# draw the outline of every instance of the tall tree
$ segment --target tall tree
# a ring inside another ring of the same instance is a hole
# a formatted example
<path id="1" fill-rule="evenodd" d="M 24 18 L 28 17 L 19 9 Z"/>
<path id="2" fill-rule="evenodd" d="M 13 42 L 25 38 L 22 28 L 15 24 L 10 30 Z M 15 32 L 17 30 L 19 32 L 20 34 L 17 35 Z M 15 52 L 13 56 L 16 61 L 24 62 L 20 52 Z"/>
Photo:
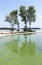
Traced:
<path id="1" fill-rule="evenodd" d="M 22 21 L 24 21 L 25 25 L 25 31 L 27 28 L 27 24 L 26 13 L 27 15 L 26 11 L 26 7 L 22 5 L 21 7 L 20 5 L 20 11 L 19 9 L 20 15 L 19 13 L 20 17 L 21 15 Z"/>
<path id="2" fill-rule="evenodd" d="M 35 12 L 36 12 L 33 6 L 29 6 L 29 8 L 27 10 L 27 20 L 29 23 L 29 28 L 31 28 L 31 22 L 35 22 L 36 18 Z"/>
<path id="3" fill-rule="evenodd" d="M 14 29 L 14 24 L 18 24 L 18 18 L 17 20 L 18 11 L 16 10 L 12 10 L 14 11 L 10 12 L 9 16 L 6 16 L 5 22 L 6 21 L 10 23 L 12 27 L 12 32 Z"/>
<path id="4" fill-rule="evenodd" d="M 19 31 L 19 27 L 18 16 L 18 11 L 17 10 L 13 10 L 10 14 L 11 18 L 12 17 L 14 24 L 17 24 L 18 28 L 18 32 Z M 15 22 L 14 23 L 14 21 L 15 21 Z"/>

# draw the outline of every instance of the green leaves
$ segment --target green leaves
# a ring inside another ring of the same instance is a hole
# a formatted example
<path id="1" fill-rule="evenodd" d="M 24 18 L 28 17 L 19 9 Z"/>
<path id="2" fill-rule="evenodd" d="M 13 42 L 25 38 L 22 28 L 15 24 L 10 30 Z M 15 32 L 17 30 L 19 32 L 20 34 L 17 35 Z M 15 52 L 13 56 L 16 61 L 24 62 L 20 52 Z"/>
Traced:
<path id="1" fill-rule="evenodd" d="M 26 7 L 22 5 L 21 7 L 20 5 L 20 11 L 19 9 L 20 15 L 19 13 L 20 17 L 21 15 L 22 21 L 25 21 L 26 17 Z"/>
<path id="2" fill-rule="evenodd" d="M 35 15 L 36 17 L 35 12 L 36 12 L 33 6 L 29 6 L 29 8 L 27 10 L 27 18 L 29 22 L 35 21 Z"/>
<path id="3" fill-rule="evenodd" d="M 29 6 L 27 10 L 26 7 L 22 5 L 21 7 L 20 5 L 19 12 L 19 16 L 21 17 L 21 21 L 24 21 L 25 26 L 23 27 L 27 28 L 27 21 L 29 24 L 29 28 L 31 24 L 31 22 L 35 22 L 36 18 L 35 12 L 36 12 L 33 6 Z M 13 24 L 17 24 L 19 28 L 18 22 L 19 24 L 18 19 L 18 10 L 14 10 L 11 12 L 10 13 L 8 16 L 7 15 L 5 21 L 9 21 L 8 22 Z"/>
<path id="4" fill-rule="evenodd" d="M 19 9 L 20 14 L 19 14 L 21 17 L 23 22 L 24 20 L 25 26 L 26 31 L 27 29 L 27 22 L 26 24 L 27 20 L 26 18 L 27 14 L 26 11 L 26 7 L 22 5 L 21 7 L 20 5 L 20 11 Z"/>
<path id="5" fill-rule="evenodd" d="M 10 16 L 6 16 L 5 22 L 6 21 L 11 23 L 11 20 Z"/>
<path id="6" fill-rule="evenodd" d="M 18 11 L 16 10 L 11 11 L 13 12 L 9 12 L 11 13 L 7 16 L 6 17 L 5 21 L 9 22 L 10 23 L 11 23 L 12 28 L 15 26 L 13 25 L 18 23 L 18 17 L 17 19 Z"/>
<path id="7" fill-rule="evenodd" d="M 35 22 L 36 18 L 35 12 L 36 12 L 33 6 L 29 6 L 29 8 L 27 10 L 27 20 L 29 23 L 29 29 L 31 25 L 31 22 Z"/>
<path id="8" fill-rule="evenodd" d="M 12 22 L 10 23 L 15 23 L 17 20 L 18 11 L 16 10 L 11 11 L 13 12 L 9 12 L 11 13 L 7 16 L 6 17 L 5 21 Z"/>

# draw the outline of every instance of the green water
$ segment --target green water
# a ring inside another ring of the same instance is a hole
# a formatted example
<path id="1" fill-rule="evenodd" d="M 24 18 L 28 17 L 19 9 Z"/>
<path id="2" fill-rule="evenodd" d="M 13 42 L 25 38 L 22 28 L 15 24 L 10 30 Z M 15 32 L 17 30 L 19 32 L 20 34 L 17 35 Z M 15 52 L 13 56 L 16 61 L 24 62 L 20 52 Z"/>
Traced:
<path id="1" fill-rule="evenodd" d="M 42 65 L 42 34 L 40 33 L 38 34 L 24 35 L 14 35 L 8 36 L 0 37 L 0 65 Z"/>

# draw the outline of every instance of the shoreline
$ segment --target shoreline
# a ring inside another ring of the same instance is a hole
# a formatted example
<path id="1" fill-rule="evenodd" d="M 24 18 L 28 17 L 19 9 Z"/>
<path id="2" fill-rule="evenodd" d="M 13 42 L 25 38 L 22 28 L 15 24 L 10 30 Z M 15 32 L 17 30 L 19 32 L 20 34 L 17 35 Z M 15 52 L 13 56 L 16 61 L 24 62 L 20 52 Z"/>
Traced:
<path id="1" fill-rule="evenodd" d="M 4 32 L 0 33 L 0 37 L 8 35 L 12 35 L 17 34 L 22 35 L 25 34 L 23 35 L 27 34 L 25 35 L 31 34 L 42 33 L 42 31 L 38 31 L 40 32 Z"/>

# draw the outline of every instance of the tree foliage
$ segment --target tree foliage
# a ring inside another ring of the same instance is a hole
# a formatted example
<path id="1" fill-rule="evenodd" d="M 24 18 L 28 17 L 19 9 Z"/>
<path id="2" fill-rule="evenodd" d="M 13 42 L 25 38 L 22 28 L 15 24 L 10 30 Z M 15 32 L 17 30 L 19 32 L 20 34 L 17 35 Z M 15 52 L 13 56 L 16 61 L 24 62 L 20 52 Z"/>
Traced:
<path id="1" fill-rule="evenodd" d="M 29 8 L 27 10 L 27 19 L 29 23 L 29 28 L 31 24 L 31 22 L 35 22 L 36 18 L 35 12 L 36 12 L 33 6 L 29 6 Z"/>
<path id="2" fill-rule="evenodd" d="M 35 22 L 36 18 L 35 12 L 36 12 L 34 8 L 34 6 L 29 6 L 27 10 L 26 7 L 22 5 L 21 5 L 19 9 L 19 16 L 18 14 L 18 10 L 14 10 L 11 12 L 10 13 L 8 16 L 7 15 L 5 21 L 9 22 L 9 24 L 10 22 L 13 29 L 15 23 L 16 25 L 17 23 L 18 29 L 19 31 L 19 25 L 18 16 L 22 17 L 21 18 L 21 21 L 24 21 L 25 26 L 24 30 L 27 31 L 27 21 L 29 24 L 29 28 L 31 28 L 31 23 L 34 22 Z"/>
<path id="3" fill-rule="evenodd" d="M 20 17 L 21 15 L 22 21 L 24 21 L 25 25 L 25 31 L 27 28 L 27 21 L 26 17 L 27 13 L 26 11 L 26 7 L 22 5 L 21 7 L 20 5 L 20 11 L 19 9 L 20 15 L 19 13 Z"/>
<path id="4" fill-rule="evenodd" d="M 5 21 L 9 22 L 10 24 L 11 22 L 12 30 L 13 32 L 14 24 L 17 24 L 18 23 L 17 14 L 18 16 L 18 11 L 17 10 L 13 10 L 12 13 L 11 11 L 8 17 L 7 15 Z"/>

